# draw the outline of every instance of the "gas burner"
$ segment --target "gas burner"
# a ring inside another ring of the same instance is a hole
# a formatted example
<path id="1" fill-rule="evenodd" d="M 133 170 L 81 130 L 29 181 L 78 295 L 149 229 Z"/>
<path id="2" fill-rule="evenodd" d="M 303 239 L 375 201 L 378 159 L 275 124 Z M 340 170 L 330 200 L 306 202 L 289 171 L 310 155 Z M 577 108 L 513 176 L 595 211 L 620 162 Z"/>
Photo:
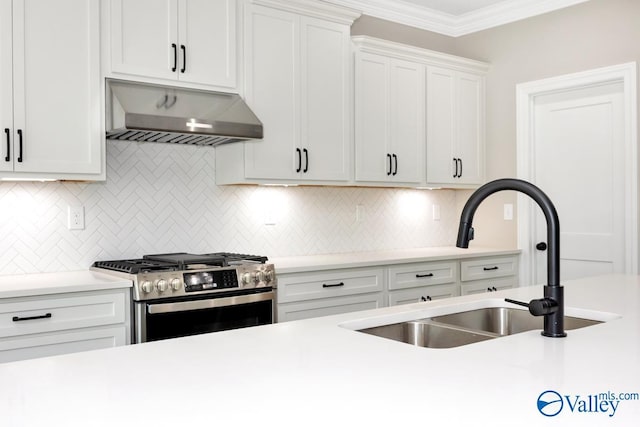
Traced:
<path id="1" fill-rule="evenodd" d="M 157 261 L 146 259 L 134 259 L 132 260 L 95 261 L 92 267 L 132 274 L 136 274 L 152 272 L 169 271 L 174 271 L 178 270 L 178 266 L 174 263 Z"/>
<path id="2" fill-rule="evenodd" d="M 179 269 L 184 270 L 211 267 L 223 267 L 228 266 L 228 264 L 225 257 L 217 254 L 210 254 L 200 255 L 184 253 L 171 253 L 167 254 L 144 255 L 143 259 L 176 264 Z"/>

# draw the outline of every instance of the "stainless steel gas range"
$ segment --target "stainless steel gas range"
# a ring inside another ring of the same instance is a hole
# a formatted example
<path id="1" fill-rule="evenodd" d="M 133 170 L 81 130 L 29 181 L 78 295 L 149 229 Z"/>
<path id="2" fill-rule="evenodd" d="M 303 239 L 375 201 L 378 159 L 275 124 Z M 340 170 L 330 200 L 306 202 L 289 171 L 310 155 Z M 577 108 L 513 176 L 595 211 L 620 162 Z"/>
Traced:
<path id="1" fill-rule="evenodd" d="M 273 264 L 266 263 L 268 257 L 221 252 L 201 255 L 183 253 L 146 255 L 139 259 L 108 261 L 96 261 L 90 269 L 132 280 L 133 322 L 133 342 L 137 343 L 252 326 L 274 323 L 277 281 Z"/>

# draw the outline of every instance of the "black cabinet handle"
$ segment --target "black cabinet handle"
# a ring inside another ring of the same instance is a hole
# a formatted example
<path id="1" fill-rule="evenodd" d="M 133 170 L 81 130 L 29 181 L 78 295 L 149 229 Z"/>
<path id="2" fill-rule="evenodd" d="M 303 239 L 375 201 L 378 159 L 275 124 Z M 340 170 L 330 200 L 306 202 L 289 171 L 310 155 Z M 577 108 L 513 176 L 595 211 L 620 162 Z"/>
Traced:
<path id="1" fill-rule="evenodd" d="M 344 282 L 339 282 L 341 283 L 331 284 L 323 284 L 322 287 L 325 288 L 341 287 L 345 285 Z"/>
<path id="2" fill-rule="evenodd" d="M 172 43 L 171 46 L 173 53 L 173 65 L 171 69 L 172 72 L 176 72 L 177 68 L 177 45 L 174 43 Z"/>
<path id="3" fill-rule="evenodd" d="M 427 301 L 432 301 L 432 298 L 429 296 L 423 297 L 425 296 L 421 296 L 420 300 L 424 302 Z"/>
<path id="4" fill-rule="evenodd" d="M 309 156 L 308 151 L 305 147 L 303 150 L 303 151 L 305 155 L 305 165 L 303 171 L 303 173 L 307 173 L 308 172 L 309 162 Z"/>
<path id="5" fill-rule="evenodd" d="M 497 291 L 497 288 L 494 286 L 492 286 L 492 290 L 495 291 Z"/>
<path id="6" fill-rule="evenodd" d="M 495 267 L 484 267 L 483 270 L 486 271 L 490 271 L 497 270 L 500 268 L 497 266 L 493 266 Z"/>
<path id="7" fill-rule="evenodd" d="M 14 322 L 41 319 L 49 318 L 53 317 L 51 313 L 46 313 L 46 314 L 38 316 L 25 317 L 21 317 L 15 316 L 12 319 Z"/>
<path id="8" fill-rule="evenodd" d="M 536 249 L 540 251 L 545 251 L 547 249 L 547 245 L 546 242 L 540 242 L 536 244 Z"/>
<path id="9" fill-rule="evenodd" d="M 18 129 L 17 131 L 19 138 L 19 154 L 17 160 L 19 163 L 23 162 L 23 133 L 22 129 Z"/>
<path id="10" fill-rule="evenodd" d="M 426 274 L 416 274 L 416 278 L 421 278 L 432 277 L 435 275 L 432 273 L 428 273 Z"/>
<path id="11" fill-rule="evenodd" d="M 492 292 L 492 291 L 491 287 L 488 287 L 487 290 L 487 292 Z"/>
<path id="12" fill-rule="evenodd" d="M 455 169 L 453 176 L 453 178 L 457 178 L 458 174 L 458 163 L 456 158 L 453 158 L 453 161 Z"/>
<path id="13" fill-rule="evenodd" d="M 396 154 L 393 154 L 392 156 L 394 160 L 394 170 L 392 174 L 394 177 L 397 173 L 398 167 L 398 159 Z"/>
<path id="14" fill-rule="evenodd" d="M 388 165 L 387 175 L 390 176 L 392 172 L 392 159 L 391 154 L 387 153 Z"/>
<path id="15" fill-rule="evenodd" d="M 182 67 L 180 71 L 181 73 L 185 73 L 186 69 L 186 46 L 181 44 L 180 47 L 180 48 L 182 52 Z"/>
<path id="16" fill-rule="evenodd" d="M 6 135 L 6 148 L 7 146 L 5 161 L 8 162 L 10 161 L 10 130 L 9 128 L 5 128 L 4 130 Z"/>
<path id="17" fill-rule="evenodd" d="M 298 159 L 297 164 L 296 173 L 299 173 L 302 169 L 302 154 L 300 149 L 298 148 L 296 148 L 297 157 Z"/>
<path id="18" fill-rule="evenodd" d="M 463 162 L 461 158 L 458 158 L 459 164 L 460 165 L 459 170 L 458 178 L 462 177 L 463 171 Z"/>

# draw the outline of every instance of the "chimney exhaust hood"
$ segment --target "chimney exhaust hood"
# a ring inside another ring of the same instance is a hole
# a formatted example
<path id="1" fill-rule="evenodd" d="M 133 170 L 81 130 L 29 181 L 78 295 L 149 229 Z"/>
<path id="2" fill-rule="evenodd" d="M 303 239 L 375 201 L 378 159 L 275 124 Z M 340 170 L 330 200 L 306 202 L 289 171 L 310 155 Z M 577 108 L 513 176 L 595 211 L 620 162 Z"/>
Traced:
<path id="1" fill-rule="evenodd" d="M 125 140 L 214 146 L 225 143 L 263 138 L 263 125 L 240 96 L 236 94 L 183 88 L 111 79 L 106 79 L 106 138 L 113 140 Z"/>

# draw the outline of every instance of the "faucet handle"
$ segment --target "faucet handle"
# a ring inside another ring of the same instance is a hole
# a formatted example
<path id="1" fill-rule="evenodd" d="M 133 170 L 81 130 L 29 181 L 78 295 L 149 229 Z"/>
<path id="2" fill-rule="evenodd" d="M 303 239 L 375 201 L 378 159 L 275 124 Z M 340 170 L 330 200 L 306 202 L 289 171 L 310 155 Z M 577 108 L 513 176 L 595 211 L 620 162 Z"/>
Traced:
<path id="1" fill-rule="evenodd" d="M 536 299 L 532 300 L 528 303 L 505 298 L 505 301 L 514 304 L 523 306 L 528 307 L 530 313 L 535 316 L 540 316 L 549 315 L 556 312 L 558 309 L 558 302 L 551 298 L 546 298 Z"/>

